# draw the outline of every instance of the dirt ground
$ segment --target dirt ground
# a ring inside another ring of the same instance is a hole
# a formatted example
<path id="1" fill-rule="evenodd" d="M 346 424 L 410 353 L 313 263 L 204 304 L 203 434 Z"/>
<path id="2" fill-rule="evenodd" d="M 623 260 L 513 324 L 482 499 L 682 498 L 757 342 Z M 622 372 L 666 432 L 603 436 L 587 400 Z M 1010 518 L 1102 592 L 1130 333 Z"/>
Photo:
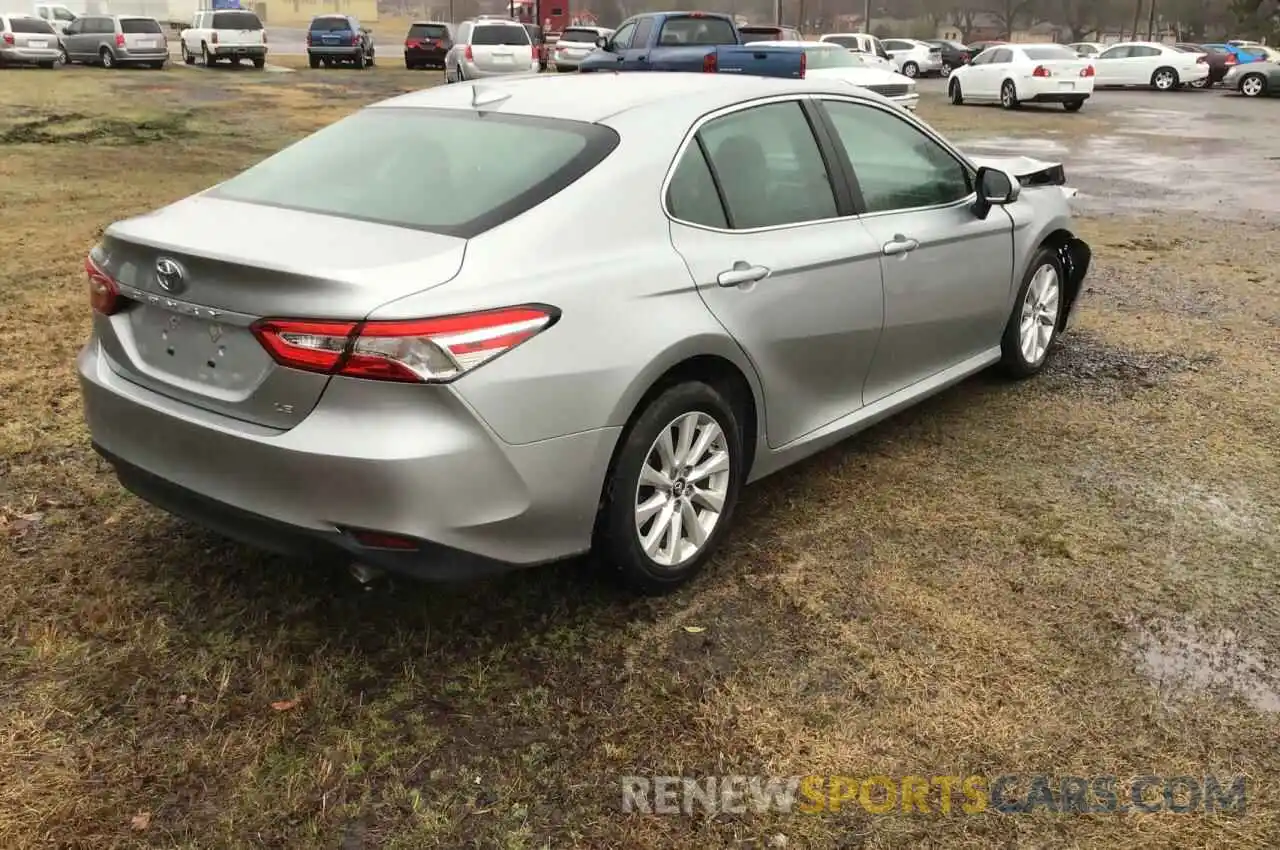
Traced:
<path id="1" fill-rule="evenodd" d="M 579 561 L 459 588 L 403 584 L 363 592 L 345 576 L 245 549 L 165 515 L 124 493 L 87 445 L 72 362 L 90 327 L 81 260 L 105 225 L 208 186 L 293 139 L 375 98 L 436 82 L 440 75 L 393 70 L 268 74 L 227 71 L 108 72 L 79 69 L 0 74 L 0 467 L 0 832 L 6 847 L 841 848 L 845 847 L 1277 847 L 1279 580 L 1280 250 L 1265 199 L 1183 209 L 1177 174 L 1123 191 L 1127 143 L 1195 169 L 1206 135 L 1123 136 L 1141 123 L 1119 93 L 1076 114 L 950 108 L 930 90 L 921 114 L 976 149 L 1058 144 L 1082 191 L 1079 230 L 1096 252 L 1078 326 L 1041 378 L 1013 385 L 983 375 L 747 491 L 734 534 L 704 579 L 667 600 L 631 601 Z M 856 806 L 835 814 L 623 815 L 620 775 L 812 774 L 1246 776 L 1248 814 L 870 814 Z M 1272 107 L 1199 92 L 1160 108 L 1186 111 L 1185 128 L 1224 108 L 1247 124 Z M 1242 187 L 1272 152 L 1270 139 L 1240 139 L 1229 152 Z"/>

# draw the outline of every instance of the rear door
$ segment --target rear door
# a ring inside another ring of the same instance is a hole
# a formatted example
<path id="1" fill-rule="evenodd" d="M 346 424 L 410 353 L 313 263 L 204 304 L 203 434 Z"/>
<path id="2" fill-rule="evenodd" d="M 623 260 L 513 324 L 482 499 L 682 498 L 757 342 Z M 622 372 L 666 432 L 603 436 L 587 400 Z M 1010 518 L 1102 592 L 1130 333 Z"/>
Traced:
<path id="1" fill-rule="evenodd" d="M 965 163 L 898 110 L 853 100 L 823 97 L 822 104 L 846 164 L 851 167 L 862 213 L 860 219 L 879 248 L 884 287 L 884 326 L 864 390 L 863 402 L 868 404 L 985 353 L 998 346 L 1011 301 L 1013 242 L 1012 220 L 1002 208 L 993 208 L 985 220 L 972 214 L 973 174 Z"/>
<path id="2" fill-rule="evenodd" d="M 518 71 L 528 71 L 533 59 L 533 48 L 527 31 L 518 24 L 477 23 L 471 37 L 471 43 L 474 63 L 480 71 L 490 73 L 508 73 Z"/>
<path id="3" fill-rule="evenodd" d="M 122 18 L 120 22 L 121 30 L 124 36 L 126 49 L 132 52 L 142 53 L 153 52 L 162 52 L 165 42 L 164 32 L 156 20 L 148 18 Z"/>
<path id="4" fill-rule="evenodd" d="M 1125 63 L 1129 61 L 1130 46 L 1124 45 L 1118 45 L 1104 51 L 1094 58 L 1095 78 L 1095 85 L 1126 85 L 1126 72 Z"/>
<path id="5" fill-rule="evenodd" d="M 768 103 L 739 106 L 705 121 L 682 153 L 666 198 L 674 246 L 683 258 L 706 305 L 741 346 L 759 373 L 764 392 L 766 433 L 770 446 L 782 446 L 861 407 L 862 387 L 880 333 L 883 299 L 878 246 L 851 212 L 848 186 L 829 171 L 803 99 L 787 98 Z"/>
<path id="6" fill-rule="evenodd" d="M 213 13 L 212 27 L 218 32 L 219 44 L 237 46 L 259 46 L 263 44 L 263 26 L 257 15 L 253 12 L 236 10 L 237 11 L 218 11 Z"/>

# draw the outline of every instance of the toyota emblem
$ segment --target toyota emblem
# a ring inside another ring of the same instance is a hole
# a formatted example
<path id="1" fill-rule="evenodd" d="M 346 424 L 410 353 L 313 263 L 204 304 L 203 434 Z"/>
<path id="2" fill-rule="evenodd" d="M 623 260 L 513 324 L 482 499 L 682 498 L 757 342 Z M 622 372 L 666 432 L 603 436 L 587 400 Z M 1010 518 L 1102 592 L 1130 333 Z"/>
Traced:
<path id="1" fill-rule="evenodd" d="M 185 287 L 183 267 L 174 260 L 167 257 L 163 257 L 157 260 L 155 267 L 157 281 L 161 289 L 169 293 L 181 292 Z"/>

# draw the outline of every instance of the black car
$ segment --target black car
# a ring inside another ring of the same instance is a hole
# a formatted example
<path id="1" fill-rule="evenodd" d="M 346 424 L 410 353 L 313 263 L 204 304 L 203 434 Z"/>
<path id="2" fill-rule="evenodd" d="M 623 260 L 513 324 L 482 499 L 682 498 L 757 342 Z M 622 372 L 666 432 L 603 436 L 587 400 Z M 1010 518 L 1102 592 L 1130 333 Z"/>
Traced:
<path id="1" fill-rule="evenodd" d="M 993 40 L 991 41 L 979 41 L 968 45 L 967 48 L 971 55 L 971 59 L 991 47 L 1007 44 L 1005 41 Z"/>
<path id="2" fill-rule="evenodd" d="M 940 48 L 942 61 L 941 76 L 946 77 L 956 68 L 969 64 L 973 54 L 967 46 L 955 41 L 939 39 L 925 40 L 925 43 Z"/>
<path id="3" fill-rule="evenodd" d="M 453 47 L 453 33 L 451 25 L 442 22 L 418 21 L 412 23 L 404 40 L 404 62 L 407 69 L 429 68 L 443 68 L 446 53 Z"/>

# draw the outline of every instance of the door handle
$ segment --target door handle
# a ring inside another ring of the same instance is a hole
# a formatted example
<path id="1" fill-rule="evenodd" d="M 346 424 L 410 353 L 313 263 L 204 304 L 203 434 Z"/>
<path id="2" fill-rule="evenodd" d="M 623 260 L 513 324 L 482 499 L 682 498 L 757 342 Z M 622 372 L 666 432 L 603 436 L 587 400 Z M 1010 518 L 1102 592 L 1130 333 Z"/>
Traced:
<path id="1" fill-rule="evenodd" d="M 908 238 L 901 234 L 895 234 L 893 240 L 884 244 L 882 248 L 883 255 L 904 255 L 918 248 L 919 244 L 917 240 Z"/>
<path id="2" fill-rule="evenodd" d="M 732 269 L 721 272 L 717 278 L 718 285 L 722 287 L 733 287 L 762 280 L 768 277 L 772 273 L 769 268 L 757 265 L 753 266 L 741 261 L 737 261 Z"/>

